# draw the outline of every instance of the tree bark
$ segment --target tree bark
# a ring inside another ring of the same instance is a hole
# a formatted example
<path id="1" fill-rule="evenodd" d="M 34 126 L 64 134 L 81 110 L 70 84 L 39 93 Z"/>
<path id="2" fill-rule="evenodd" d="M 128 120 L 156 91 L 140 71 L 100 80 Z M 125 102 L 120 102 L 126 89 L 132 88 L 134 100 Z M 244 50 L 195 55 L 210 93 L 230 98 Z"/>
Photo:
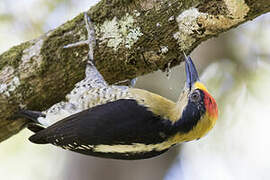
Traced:
<path id="1" fill-rule="evenodd" d="M 188 54 L 203 41 L 216 36 L 223 32 L 228 30 L 269 11 L 270 7 L 270 2 L 261 0 L 145 0 L 103 0 L 87 11 L 95 26 L 97 42 L 95 50 L 95 56 L 97 67 L 110 84 L 121 80 L 133 78 L 159 69 L 163 70 L 167 68 L 168 64 L 172 66 L 178 65 L 183 59 L 182 50 Z M 82 13 L 78 16 L 55 29 L 48 32 L 36 39 L 23 43 L 8 50 L 0 56 L 0 142 L 20 131 L 28 121 L 16 117 L 16 113 L 21 107 L 33 110 L 44 110 L 56 103 L 65 99 L 65 95 L 73 89 L 76 82 L 84 78 L 84 73 L 88 47 L 83 47 L 64 49 L 63 46 L 86 39 L 87 35 Z"/>

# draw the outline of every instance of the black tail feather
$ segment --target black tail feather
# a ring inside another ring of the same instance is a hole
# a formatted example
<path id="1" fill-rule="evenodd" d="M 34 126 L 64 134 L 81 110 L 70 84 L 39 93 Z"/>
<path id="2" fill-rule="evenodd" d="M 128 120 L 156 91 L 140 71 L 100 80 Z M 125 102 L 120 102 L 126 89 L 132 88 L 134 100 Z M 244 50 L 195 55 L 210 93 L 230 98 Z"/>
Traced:
<path id="1" fill-rule="evenodd" d="M 28 123 L 27 126 L 28 129 L 35 133 L 36 133 L 46 128 L 44 128 L 44 127 L 39 124 L 35 123 Z"/>
<path id="2" fill-rule="evenodd" d="M 49 143 L 46 139 L 46 137 L 45 139 L 42 132 L 43 131 L 39 132 L 29 137 L 29 141 L 33 142 L 31 143 L 40 144 L 48 144 Z"/>
<path id="3" fill-rule="evenodd" d="M 45 117 L 45 114 L 42 113 L 38 111 L 24 110 L 20 110 L 17 114 L 18 116 L 26 118 L 31 120 L 35 122 L 35 123 L 39 123 L 37 119 L 40 117 Z"/>

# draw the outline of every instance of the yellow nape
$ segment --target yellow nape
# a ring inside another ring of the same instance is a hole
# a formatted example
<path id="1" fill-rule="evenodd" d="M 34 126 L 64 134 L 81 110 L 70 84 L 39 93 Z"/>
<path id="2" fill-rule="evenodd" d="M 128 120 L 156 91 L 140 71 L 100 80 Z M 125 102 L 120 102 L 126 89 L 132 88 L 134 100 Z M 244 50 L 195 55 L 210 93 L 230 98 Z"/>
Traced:
<path id="1" fill-rule="evenodd" d="M 196 82 L 194 85 L 196 89 L 200 89 L 205 91 L 208 92 L 208 91 L 204 85 L 200 82 Z"/>

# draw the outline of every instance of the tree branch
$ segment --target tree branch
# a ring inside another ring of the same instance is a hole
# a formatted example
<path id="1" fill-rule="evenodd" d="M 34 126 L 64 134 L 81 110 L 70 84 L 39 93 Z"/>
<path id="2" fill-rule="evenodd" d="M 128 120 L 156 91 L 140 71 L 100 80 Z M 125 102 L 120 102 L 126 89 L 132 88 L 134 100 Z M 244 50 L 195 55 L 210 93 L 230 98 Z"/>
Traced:
<path id="1" fill-rule="evenodd" d="M 109 83 L 136 77 L 160 69 L 164 70 L 169 62 L 173 67 L 183 60 L 182 51 L 189 53 L 202 42 L 206 40 L 256 17 L 270 11 L 270 2 L 262 0 L 203 0 L 195 0 L 191 1 L 181 0 L 103 0 L 90 9 L 88 13 L 95 25 L 97 40 L 97 47 L 95 51 L 95 56 L 97 67 Z M 75 83 L 83 79 L 88 47 L 64 49 L 63 46 L 86 39 L 86 31 L 84 27 L 83 15 L 82 14 L 36 39 L 21 44 L 12 48 L 0 56 L 0 142 L 21 130 L 27 124 L 27 120 L 15 118 L 14 114 L 18 111 L 19 107 L 26 107 L 33 110 L 43 110 L 64 99 L 66 94 L 74 88 Z"/>

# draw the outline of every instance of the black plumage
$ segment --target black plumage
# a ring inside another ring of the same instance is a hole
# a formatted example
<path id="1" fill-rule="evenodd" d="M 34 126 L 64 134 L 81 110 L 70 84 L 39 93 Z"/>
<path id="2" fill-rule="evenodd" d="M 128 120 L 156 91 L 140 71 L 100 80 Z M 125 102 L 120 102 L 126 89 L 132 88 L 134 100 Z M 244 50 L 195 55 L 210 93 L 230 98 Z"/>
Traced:
<path id="1" fill-rule="evenodd" d="M 186 133 L 192 130 L 192 128 L 196 126 L 198 122 L 205 113 L 206 109 L 205 110 L 204 97 L 204 93 L 201 91 L 203 90 L 197 90 L 192 94 L 189 96 L 198 95 L 198 96 L 196 100 L 192 98 L 189 98 L 188 103 L 183 112 L 180 120 L 176 122 L 175 126 L 178 127 L 178 131 Z"/>
<path id="2" fill-rule="evenodd" d="M 122 99 L 97 106 L 72 115 L 60 121 L 30 137 L 30 141 L 40 144 L 49 143 L 54 143 L 56 138 L 60 141 L 58 145 L 72 144 L 75 140 L 83 144 L 92 144 L 90 145 L 105 144 L 109 145 L 118 144 L 130 144 L 134 143 L 153 144 L 162 142 L 175 133 L 172 130 L 171 122 L 153 114 L 144 107 L 140 105 L 139 106 L 135 100 Z M 59 140 L 63 139 L 63 141 Z"/>
<path id="3" fill-rule="evenodd" d="M 94 107 L 80 112 L 70 116 L 46 128 L 46 129 L 33 127 L 35 134 L 28 139 L 32 142 L 39 144 L 45 144 L 49 143 L 77 152 L 84 154 L 117 159 L 142 159 L 156 156 L 168 150 L 170 146 L 163 149 L 154 149 L 150 151 L 126 152 L 96 152 L 95 149 L 98 145 L 107 145 L 111 146 L 118 145 L 133 145 L 137 143 L 145 145 L 153 145 L 162 143 L 167 141 L 178 133 L 186 133 L 192 130 L 205 112 L 204 101 L 203 103 L 204 95 L 199 89 L 196 93 L 199 95 L 198 99 L 189 98 L 188 103 L 179 120 L 174 123 L 171 121 L 155 114 L 146 107 L 138 104 L 136 100 L 132 99 L 121 99 Z M 31 115 L 31 111 L 27 111 L 27 117 Z M 37 115 L 35 111 L 33 116 Z"/>
<path id="4" fill-rule="evenodd" d="M 137 104 L 136 100 L 122 99 L 108 103 L 91 108 L 70 116 L 60 121 L 45 129 L 38 132 L 29 138 L 32 143 L 43 144 L 50 143 L 77 152 L 84 154 L 104 157 L 118 159 L 136 159 L 149 158 L 161 154 L 169 149 L 146 152 L 113 153 L 94 152 L 93 150 L 96 145 L 131 145 L 135 143 L 139 143 L 147 145 L 150 144 L 157 144 L 165 141 L 175 133 L 169 120 L 163 119 L 159 116 L 155 116 L 152 112 L 148 111 L 147 108 Z M 77 148 L 82 145 L 86 146 L 91 144 L 92 148 L 87 149 Z"/>

